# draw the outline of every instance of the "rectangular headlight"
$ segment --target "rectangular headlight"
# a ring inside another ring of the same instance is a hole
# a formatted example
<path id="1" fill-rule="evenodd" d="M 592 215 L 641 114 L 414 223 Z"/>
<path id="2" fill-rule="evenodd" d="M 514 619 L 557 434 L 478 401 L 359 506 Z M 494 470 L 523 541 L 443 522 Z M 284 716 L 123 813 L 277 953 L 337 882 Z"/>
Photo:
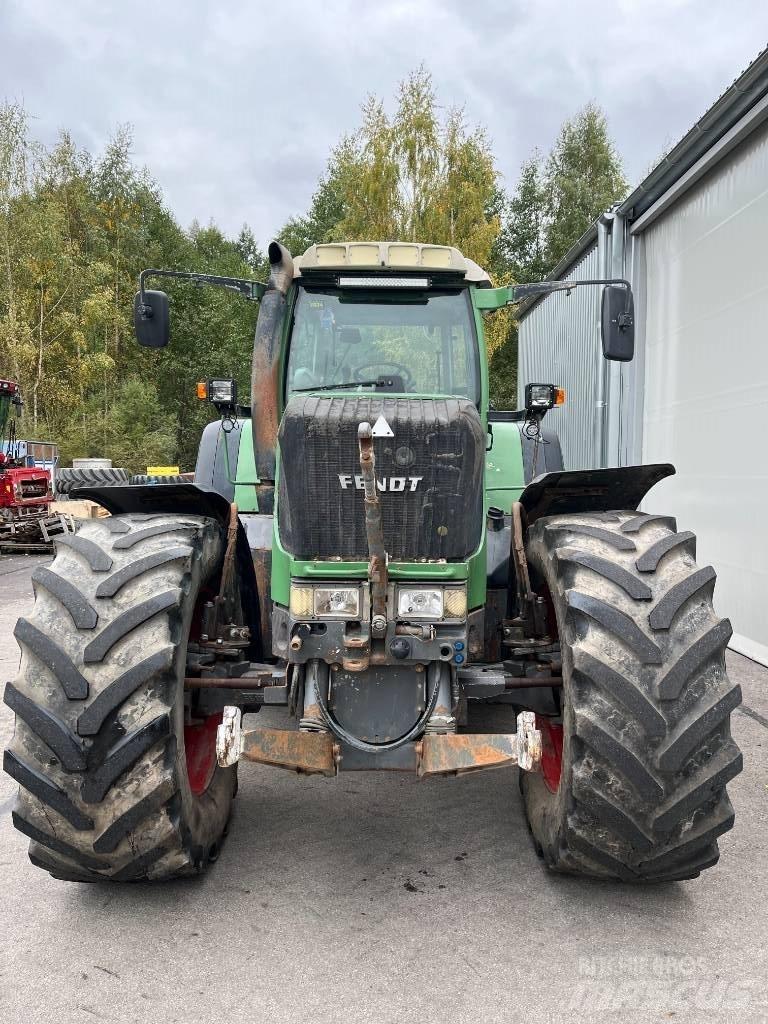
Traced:
<path id="1" fill-rule="evenodd" d="M 443 615 L 443 592 L 441 588 L 398 588 L 398 618 L 406 618 L 442 619 Z"/>
<path id="2" fill-rule="evenodd" d="M 454 586 L 447 587 L 399 587 L 397 591 L 397 613 L 399 619 L 465 620 L 467 612 L 467 595 L 465 586 Z"/>
<path id="3" fill-rule="evenodd" d="M 333 587 L 335 588 L 314 588 L 314 613 L 316 617 L 343 618 L 357 618 L 360 613 L 360 595 L 359 588 Z"/>

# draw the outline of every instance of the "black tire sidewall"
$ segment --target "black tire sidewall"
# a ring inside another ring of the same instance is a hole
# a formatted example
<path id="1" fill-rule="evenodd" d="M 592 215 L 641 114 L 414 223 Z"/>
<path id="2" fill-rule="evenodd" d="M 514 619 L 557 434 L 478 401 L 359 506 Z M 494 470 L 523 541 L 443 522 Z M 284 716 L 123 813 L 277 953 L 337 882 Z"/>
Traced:
<path id="1" fill-rule="evenodd" d="M 195 610 L 204 585 L 217 571 L 213 567 L 204 576 L 202 572 L 193 573 L 190 589 L 182 606 L 180 621 L 171 628 L 178 628 L 179 641 L 175 652 L 176 690 L 172 713 L 172 725 L 175 744 L 168 745 L 169 756 L 175 757 L 175 772 L 179 787 L 177 798 L 180 813 L 178 825 L 184 844 L 190 851 L 196 867 L 201 871 L 207 861 L 216 854 L 231 813 L 231 807 L 237 784 L 237 766 L 223 768 L 217 764 L 206 790 L 198 796 L 192 792 L 189 781 L 184 740 L 185 714 L 184 687 L 187 647 Z M 220 535 L 217 563 L 223 551 L 223 539 Z M 209 535 L 200 542 L 213 543 Z"/>
<path id="2" fill-rule="evenodd" d="M 566 637 L 565 604 L 554 568 L 553 560 L 549 557 L 541 543 L 537 543 L 537 530 L 527 548 L 527 559 L 534 586 L 537 579 L 547 586 L 555 613 L 561 646 L 562 672 L 563 676 L 562 701 L 563 744 L 560 781 L 556 793 L 550 790 L 541 771 L 531 772 L 520 771 L 520 787 L 526 817 L 533 836 L 546 863 L 554 868 L 562 859 L 564 841 L 563 837 L 569 812 L 573 807 L 572 788 L 572 773 L 575 756 L 574 746 L 578 741 L 575 736 L 573 703 L 571 698 L 572 678 L 572 657 L 571 646 Z"/>

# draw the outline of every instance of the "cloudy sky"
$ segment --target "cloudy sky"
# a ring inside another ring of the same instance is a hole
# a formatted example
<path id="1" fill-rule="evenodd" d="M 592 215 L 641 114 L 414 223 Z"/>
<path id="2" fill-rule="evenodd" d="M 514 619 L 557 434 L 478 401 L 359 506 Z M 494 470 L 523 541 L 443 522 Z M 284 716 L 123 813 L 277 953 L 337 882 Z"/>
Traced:
<path id="1" fill-rule="evenodd" d="M 182 224 L 212 218 L 232 234 L 246 221 L 264 243 L 290 214 L 305 210 L 332 143 L 358 123 L 360 102 L 369 91 L 391 100 L 399 80 L 422 62 L 432 71 L 440 104 L 464 106 L 468 120 L 488 128 L 505 183 L 514 184 L 520 164 L 535 146 L 547 151 L 562 121 L 593 98 L 604 108 L 630 180 L 640 180 L 660 153 L 683 134 L 768 42 L 768 4 L 754 0 L 573 0 L 314 0 L 307 2 L 163 0 L 119 3 L 107 0 L 0 0 L 0 97 L 22 101 L 33 118 L 33 134 L 48 142 L 65 126 L 80 144 L 99 152 L 117 123 L 134 125 L 136 160 L 147 165 Z"/>

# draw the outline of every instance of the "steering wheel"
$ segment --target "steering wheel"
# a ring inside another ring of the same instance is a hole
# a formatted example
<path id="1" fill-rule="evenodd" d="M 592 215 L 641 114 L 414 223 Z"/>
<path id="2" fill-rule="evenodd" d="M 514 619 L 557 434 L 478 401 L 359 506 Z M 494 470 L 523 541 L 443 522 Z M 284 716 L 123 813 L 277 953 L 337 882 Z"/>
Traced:
<path id="1" fill-rule="evenodd" d="M 392 361 L 373 361 L 356 367 L 352 373 L 356 381 L 360 381 L 367 379 L 368 375 L 362 371 L 369 371 L 373 369 L 387 368 L 396 371 L 396 375 L 401 377 L 405 388 L 410 389 L 414 382 L 412 373 L 407 367 L 402 364 Z"/>

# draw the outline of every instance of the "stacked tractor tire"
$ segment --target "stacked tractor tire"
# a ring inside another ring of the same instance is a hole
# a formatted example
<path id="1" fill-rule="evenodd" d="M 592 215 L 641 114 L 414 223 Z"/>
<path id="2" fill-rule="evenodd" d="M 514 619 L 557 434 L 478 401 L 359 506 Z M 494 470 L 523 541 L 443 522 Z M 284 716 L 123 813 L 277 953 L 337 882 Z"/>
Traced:
<path id="1" fill-rule="evenodd" d="M 193 479 L 193 474 L 181 474 L 164 476 L 141 474 L 130 475 L 125 469 L 119 468 L 64 468 L 56 471 L 56 494 L 60 497 L 67 497 L 73 489 L 85 487 L 97 487 L 123 485 L 171 484 L 188 482 Z"/>
<path id="2" fill-rule="evenodd" d="M 159 476 L 158 475 L 137 474 L 130 476 L 130 485 L 139 485 L 170 484 L 190 482 L 194 480 L 194 474 L 179 474 Z"/>
<path id="3" fill-rule="evenodd" d="M 60 496 L 68 496 L 70 491 L 82 487 L 126 485 L 129 481 L 129 475 L 125 469 L 117 468 L 78 468 L 59 468 L 56 473 L 56 493 Z"/>

